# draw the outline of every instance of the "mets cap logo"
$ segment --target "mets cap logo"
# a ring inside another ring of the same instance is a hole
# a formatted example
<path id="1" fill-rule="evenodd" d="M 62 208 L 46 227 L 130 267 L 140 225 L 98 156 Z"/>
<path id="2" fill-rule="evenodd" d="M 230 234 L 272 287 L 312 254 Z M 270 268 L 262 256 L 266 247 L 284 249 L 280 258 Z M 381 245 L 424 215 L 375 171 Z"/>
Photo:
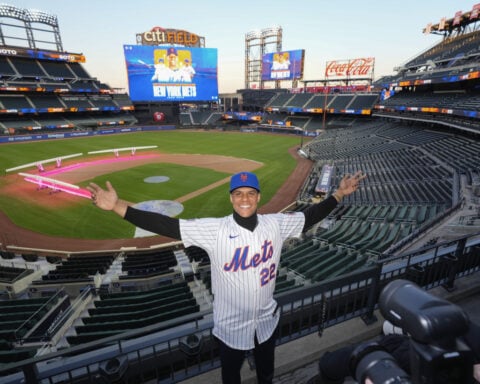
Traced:
<path id="1" fill-rule="evenodd" d="M 244 187 L 250 187 L 256 189 L 257 191 L 261 191 L 260 190 L 259 184 L 257 176 L 253 173 L 244 171 L 245 172 L 240 172 L 236 174 L 231 177 L 230 186 L 230 192 L 237 188 Z"/>

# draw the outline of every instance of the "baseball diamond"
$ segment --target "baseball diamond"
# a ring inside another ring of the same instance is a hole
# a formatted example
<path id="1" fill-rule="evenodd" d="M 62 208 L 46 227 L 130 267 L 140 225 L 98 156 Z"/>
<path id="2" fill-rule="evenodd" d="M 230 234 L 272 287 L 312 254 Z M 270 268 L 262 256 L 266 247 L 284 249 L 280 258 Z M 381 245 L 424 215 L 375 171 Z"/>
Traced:
<path id="1" fill-rule="evenodd" d="M 94 250 L 117 249 L 123 247 L 147 247 L 171 240 L 160 236 L 136 238 L 99 240 L 58 237 L 49 236 L 20 227 L 14 224 L 5 213 L 0 212 L 0 228 L 3 243 L 14 243 L 17 247 L 34 248 L 46 248 L 52 250 L 76 252 Z M 101 166 L 97 164 L 93 167 L 77 168 L 62 174 L 62 180 L 74 184 L 97 176 L 146 163 L 162 162 L 204 167 L 220 171 L 232 173 L 242 170 L 254 170 L 262 165 L 258 162 L 222 156 L 206 155 L 171 154 L 162 154 L 155 156 L 126 162 L 110 163 Z M 288 151 L 297 160 L 297 167 L 270 201 L 260 207 L 259 212 L 276 212 L 286 207 L 293 202 L 301 186 L 311 169 L 312 162 L 298 155 L 295 146 Z M 228 183 L 228 177 L 203 189 L 179 197 L 175 200 L 181 203 L 198 195 L 213 187 L 223 184 Z M 16 194 L 21 193 L 22 188 L 16 183 L 3 188 L 4 194 L 12 193 Z M 59 201 L 51 196 L 42 196 L 38 194 L 34 199 L 42 199 L 42 203 L 58 205 Z M 23 185 L 23 188 L 28 188 L 30 193 L 31 185 Z M 7 177 L 17 177 L 13 175 Z"/>

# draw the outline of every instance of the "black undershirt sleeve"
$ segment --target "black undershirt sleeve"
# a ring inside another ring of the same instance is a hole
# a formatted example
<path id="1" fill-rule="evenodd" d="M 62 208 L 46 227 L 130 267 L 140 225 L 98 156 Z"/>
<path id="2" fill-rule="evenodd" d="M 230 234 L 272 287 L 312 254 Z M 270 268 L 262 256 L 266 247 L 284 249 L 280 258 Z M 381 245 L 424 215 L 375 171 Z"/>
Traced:
<path id="1" fill-rule="evenodd" d="M 181 240 L 179 219 L 170 217 L 159 213 L 141 210 L 128 206 L 124 219 L 128 221 L 136 226 L 148 231 L 164 236 L 170 237 L 176 239 Z"/>
<path id="2" fill-rule="evenodd" d="M 145 230 L 165 236 L 181 240 L 179 220 L 159 213 L 141 210 L 128 206 L 124 219 L 137 226 Z M 303 212 L 305 216 L 305 223 L 302 232 L 306 231 L 313 225 L 325 218 L 338 204 L 336 199 L 332 196 L 331 196 L 321 202 L 313 205 L 309 207 Z"/>
<path id="3" fill-rule="evenodd" d="M 303 211 L 305 218 L 305 223 L 302 232 L 306 232 L 310 227 L 324 219 L 338 204 L 337 200 L 333 196 L 329 196 L 329 197 L 319 203 L 310 206 Z"/>

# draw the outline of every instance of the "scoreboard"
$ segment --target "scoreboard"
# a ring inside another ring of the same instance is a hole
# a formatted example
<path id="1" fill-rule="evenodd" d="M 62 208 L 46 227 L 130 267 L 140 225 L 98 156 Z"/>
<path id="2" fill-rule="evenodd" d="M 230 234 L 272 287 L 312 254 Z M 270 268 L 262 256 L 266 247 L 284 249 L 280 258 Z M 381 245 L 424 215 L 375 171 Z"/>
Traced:
<path id="1" fill-rule="evenodd" d="M 262 58 L 262 70 L 261 79 L 265 81 L 288 80 L 303 79 L 304 59 L 304 50 L 294 50 L 292 51 L 286 51 L 267 53 Z"/>
<path id="2" fill-rule="evenodd" d="M 128 79 L 130 99 L 135 102 L 179 102 L 202 101 L 218 101 L 218 90 L 217 49 L 173 46 L 133 45 L 124 45 L 124 53 Z"/>

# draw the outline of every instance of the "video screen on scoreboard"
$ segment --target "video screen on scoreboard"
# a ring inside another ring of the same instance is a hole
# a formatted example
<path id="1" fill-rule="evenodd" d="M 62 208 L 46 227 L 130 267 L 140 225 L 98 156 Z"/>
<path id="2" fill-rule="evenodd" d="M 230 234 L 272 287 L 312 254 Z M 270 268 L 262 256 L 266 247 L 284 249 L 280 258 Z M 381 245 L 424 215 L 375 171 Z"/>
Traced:
<path id="1" fill-rule="evenodd" d="M 134 101 L 148 101 L 152 102 L 175 101 L 218 101 L 217 60 L 217 49 L 211 48 L 201 48 L 169 46 L 124 45 L 124 52 L 127 70 L 130 99 Z"/>
<path id="2" fill-rule="evenodd" d="M 262 81 L 287 80 L 299 79 L 303 78 L 304 56 L 304 50 L 294 50 L 292 51 L 287 51 L 268 53 L 262 57 Z"/>

